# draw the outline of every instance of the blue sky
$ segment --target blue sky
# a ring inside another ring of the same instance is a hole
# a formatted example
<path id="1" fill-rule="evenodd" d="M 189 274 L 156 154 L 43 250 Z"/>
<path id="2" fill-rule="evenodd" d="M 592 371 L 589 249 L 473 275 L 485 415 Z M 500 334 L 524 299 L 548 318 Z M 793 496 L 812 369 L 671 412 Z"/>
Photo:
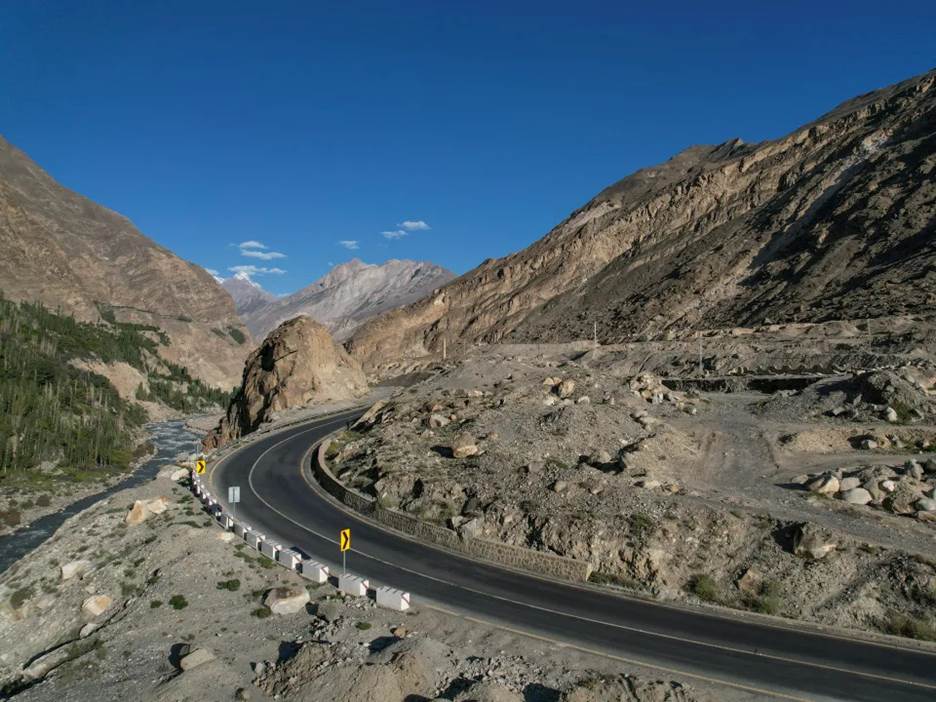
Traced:
<path id="1" fill-rule="evenodd" d="M 936 67 L 936 3 L 874 2 L 672 3 L 512 2 L 159 2 L 22 1 L 5 3 L 0 22 L 0 132 L 64 184 L 130 217 L 144 233 L 186 258 L 223 273 L 242 265 L 285 271 L 257 274 L 254 279 L 277 294 L 297 289 L 353 255 L 374 263 L 390 258 L 429 259 L 459 272 L 532 243 L 602 188 L 641 167 L 659 162 L 692 143 L 716 143 L 738 136 L 750 142 L 780 136 L 848 98 Z"/>

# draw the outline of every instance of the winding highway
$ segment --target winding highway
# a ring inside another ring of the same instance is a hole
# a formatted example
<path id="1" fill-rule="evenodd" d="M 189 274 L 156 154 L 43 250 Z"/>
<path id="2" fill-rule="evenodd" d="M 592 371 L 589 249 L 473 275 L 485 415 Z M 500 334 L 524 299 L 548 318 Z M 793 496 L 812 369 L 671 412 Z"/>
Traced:
<path id="1" fill-rule="evenodd" d="M 228 486 L 241 486 L 241 498 L 235 516 L 277 540 L 325 563 L 338 562 L 337 536 L 341 528 L 353 529 L 353 550 L 349 553 L 348 570 L 380 583 L 412 592 L 414 603 L 438 608 L 563 645 L 572 646 L 619 660 L 625 670 L 629 664 L 656 668 L 660 675 L 692 683 L 692 678 L 728 685 L 749 692 L 752 699 L 907 701 L 936 701 L 936 654 L 844 637 L 815 633 L 667 605 L 542 578 L 465 558 L 378 527 L 338 506 L 303 475 L 302 462 L 310 459 L 310 446 L 361 413 L 356 411 L 306 423 L 259 439 L 217 462 L 209 476 L 212 492 L 224 501 Z"/>

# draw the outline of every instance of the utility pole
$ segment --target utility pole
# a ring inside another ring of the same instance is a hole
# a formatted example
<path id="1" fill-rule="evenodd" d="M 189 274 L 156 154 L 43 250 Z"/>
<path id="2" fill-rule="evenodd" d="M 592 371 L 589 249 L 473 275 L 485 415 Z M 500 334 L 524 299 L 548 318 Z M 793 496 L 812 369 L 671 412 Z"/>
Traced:
<path id="1" fill-rule="evenodd" d="M 443 361 L 445 361 L 447 357 L 447 344 L 446 339 L 447 338 L 443 337 Z"/>
<path id="2" fill-rule="evenodd" d="M 593 322 L 593 342 L 595 347 L 597 348 L 598 344 L 597 333 L 597 321 Z"/>

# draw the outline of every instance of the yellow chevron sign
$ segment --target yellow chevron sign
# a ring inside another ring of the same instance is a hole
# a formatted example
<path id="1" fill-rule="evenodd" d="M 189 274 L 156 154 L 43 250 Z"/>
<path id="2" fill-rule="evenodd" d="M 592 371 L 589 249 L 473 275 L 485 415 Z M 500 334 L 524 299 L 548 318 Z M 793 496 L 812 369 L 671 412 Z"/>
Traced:
<path id="1" fill-rule="evenodd" d="M 198 458 L 195 463 L 195 470 L 197 474 L 201 474 L 205 473 L 206 469 L 206 461 L 202 458 Z"/>
<path id="2" fill-rule="evenodd" d="M 340 533 L 340 550 L 342 553 L 350 550 L 351 546 L 351 529 L 343 529 Z"/>

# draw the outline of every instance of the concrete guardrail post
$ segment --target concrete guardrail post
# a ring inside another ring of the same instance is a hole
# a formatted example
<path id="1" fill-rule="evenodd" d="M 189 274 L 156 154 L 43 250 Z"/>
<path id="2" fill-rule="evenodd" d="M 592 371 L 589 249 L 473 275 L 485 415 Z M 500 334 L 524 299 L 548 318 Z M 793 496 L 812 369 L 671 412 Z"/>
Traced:
<path id="1" fill-rule="evenodd" d="M 259 535 L 255 532 L 251 531 L 246 531 L 244 535 L 244 539 L 248 546 L 254 549 L 259 550 L 261 539 Z"/>
<path id="2" fill-rule="evenodd" d="M 349 574 L 343 574 L 339 576 L 339 582 L 338 589 L 347 594 L 354 596 L 366 596 L 369 585 L 368 580 L 362 577 Z"/>
<path id="3" fill-rule="evenodd" d="M 305 578 L 316 583 L 323 584 L 328 581 L 329 573 L 328 567 L 316 561 L 308 559 L 304 559 L 301 563 L 301 569 L 300 574 Z"/>
<path id="4" fill-rule="evenodd" d="M 388 587 L 378 587 L 376 590 L 376 601 L 378 605 L 399 611 L 404 611 L 410 608 L 411 604 L 411 600 L 410 593 L 400 590 Z"/>
<path id="5" fill-rule="evenodd" d="M 302 559 L 299 553 L 291 549 L 284 549 L 278 552 L 277 558 L 278 562 L 282 565 L 293 571 L 297 571 Z"/>
<path id="6" fill-rule="evenodd" d="M 280 547 L 272 542 L 265 539 L 261 539 L 259 547 L 260 553 L 275 561 L 277 560 L 277 554 Z"/>

